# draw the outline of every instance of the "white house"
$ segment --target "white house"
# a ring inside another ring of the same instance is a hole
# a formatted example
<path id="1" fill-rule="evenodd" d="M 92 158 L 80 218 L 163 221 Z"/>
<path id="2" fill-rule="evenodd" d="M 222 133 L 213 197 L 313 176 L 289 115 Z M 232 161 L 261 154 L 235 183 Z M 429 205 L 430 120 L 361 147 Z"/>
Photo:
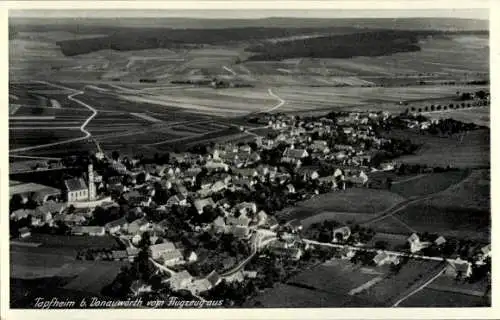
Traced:
<path id="1" fill-rule="evenodd" d="M 71 233 L 74 235 L 80 235 L 99 236 L 104 236 L 105 234 L 105 228 L 100 226 L 76 226 L 71 229 Z"/>
<path id="2" fill-rule="evenodd" d="M 150 254 L 153 259 L 157 259 L 161 257 L 163 253 L 170 251 L 174 251 L 177 250 L 175 246 L 172 242 L 165 242 L 160 244 L 156 244 L 149 246 L 149 250 Z"/>

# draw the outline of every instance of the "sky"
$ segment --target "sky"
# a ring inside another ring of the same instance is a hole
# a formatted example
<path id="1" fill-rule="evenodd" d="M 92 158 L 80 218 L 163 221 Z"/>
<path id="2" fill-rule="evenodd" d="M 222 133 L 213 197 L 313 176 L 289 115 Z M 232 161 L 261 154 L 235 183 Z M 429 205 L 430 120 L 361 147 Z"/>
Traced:
<path id="1" fill-rule="evenodd" d="M 146 17 L 171 17 L 215 19 L 254 19 L 272 17 L 327 18 L 392 18 L 423 17 L 460 18 L 481 19 L 488 20 L 489 16 L 488 9 L 430 9 L 424 10 L 420 9 L 404 10 L 397 9 L 393 10 L 300 10 L 254 10 L 250 9 L 240 10 L 141 10 L 134 9 L 124 10 L 52 10 L 9 10 L 9 17 L 16 17 L 57 18 L 67 17 L 72 18 L 117 18 L 134 17 L 139 18 Z"/>

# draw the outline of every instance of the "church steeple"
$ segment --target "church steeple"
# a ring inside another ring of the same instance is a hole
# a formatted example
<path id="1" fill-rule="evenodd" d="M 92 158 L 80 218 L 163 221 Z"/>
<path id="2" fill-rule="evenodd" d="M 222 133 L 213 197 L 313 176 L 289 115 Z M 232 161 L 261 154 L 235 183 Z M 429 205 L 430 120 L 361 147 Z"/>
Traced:
<path id="1" fill-rule="evenodd" d="M 94 165 L 90 164 L 88 166 L 88 193 L 89 201 L 91 201 L 95 200 L 96 196 L 96 190 L 94 180 L 94 175 L 93 166 Z"/>

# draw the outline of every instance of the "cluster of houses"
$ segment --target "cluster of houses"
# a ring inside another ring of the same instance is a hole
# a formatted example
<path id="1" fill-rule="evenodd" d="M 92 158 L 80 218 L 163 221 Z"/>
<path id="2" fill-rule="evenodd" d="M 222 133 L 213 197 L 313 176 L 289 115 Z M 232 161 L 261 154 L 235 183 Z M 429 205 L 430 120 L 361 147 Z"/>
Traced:
<path id="1" fill-rule="evenodd" d="M 470 277 L 473 271 L 473 264 L 480 265 L 484 264 L 486 259 L 491 257 L 491 244 L 482 246 L 473 258 L 473 263 L 469 260 L 465 260 L 460 257 L 446 259 L 448 264 L 445 274 L 451 276 L 456 277 L 458 273 L 462 278 L 466 278 Z M 421 241 L 420 237 L 415 232 L 409 236 L 407 240 L 409 247 L 409 254 L 416 255 L 422 255 L 422 250 L 429 247 L 433 246 L 436 248 L 443 248 L 447 241 L 443 236 L 439 236 L 433 241 Z M 391 264 L 396 265 L 400 263 L 401 258 L 401 254 L 384 250 L 377 250 L 376 254 L 372 259 L 374 264 L 378 266 L 389 265 Z M 351 231 L 348 225 L 332 230 L 333 236 L 332 243 L 345 243 L 351 236 Z M 351 259 L 354 255 L 355 252 L 353 248 L 345 247 L 341 254 L 343 259 Z M 358 244 L 361 248 L 363 244 Z"/>
<path id="2" fill-rule="evenodd" d="M 102 177 L 89 165 L 85 178 L 75 178 L 64 181 L 65 190 L 57 192 L 46 188 L 35 209 L 19 209 L 11 212 L 11 219 L 16 220 L 31 217 L 31 226 L 54 225 L 59 222 L 69 226 L 73 235 L 102 236 L 110 234 L 124 242 L 127 249 L 112 251 L 113 260 L 133 259 L 138 255 L 143 233 L 148 232 L 150 239 L 149 253 L 152 260 L 163 269 L 196 262 L 198 258 L 195 252 L 186 252 L 181 245 L 162 238 L 162 232 L 169 226 L 166 220 L 156 223 L 150 221 L 144 211 L 148 208 L 166 215 L 172 212 L 172 206 L 193 208 L 201 216 L 208 210 L 215 209 L 221 213 L 212 222 L 197 226 L 197 230 L 210 231 L 216 234 L 231 234 L 237 239 L 252 242 L 252 235 L 270 233 L 266 236 L 272 239 L 281 227 L 275 217 L 260 209 L 252 199 L 233 204 L 220 196 L 223 191 L 253 190 L 258 182 L 282 186 L 289 195 L 299 192 L 291 179 L 292 173 L 280 166 L 262 162 L 261 152 L 286 144 L 278 162 L 293 168 L 293 174 L 304 182 L 316 181 L 320 185 L 328 185 L 330 190 L 344 189 L 349 185 L 361 187 L 367 184 L 373 150 L 384 144 L 387 140 L 376 136 L 369 121 L 385 121 L 388 117 L 388 113 L 358 113 L 354 112 L 333 119 L 323 118 L 312 121 L 299 120 L 291 116 L 269 116 L 267 124 L 277 132 L 275 138 L 261 137 L 256 139 L 256 148 L 246 144 L 237 145 L 232 143 L 219 144 L 206 154 L 183 153 L 170 155 L 170 161 L 165 164 L 142 164 L 139 159 L 107 159 L 103 156 L 98 157 L 114 174 Z M 297 235 L 300 226 L 289 222 L 284 228 L 289 231 L 281 234 L 278 240 L 270 241 L 268 247 L 274 254 L 294 260 L 300 260 L 306 248 Z M 196 295 L 217 285 L 221 278 L 215 271 L 201 279 L 194 278 L 186 271 L 176 272 L 170 271 L 172 275 L 168 280 L 173 290 L 188 290 Z M 115 202 L 118 198 L 128 202 L 130 213 L 139 218 L 130 222 L 124 217 L 109 222 L 102 226 L 88 226 L 85 222 L 93 216 L 93 207 L 98 205 L 106 210 L 119 205 Z M 333 230 L 333 241 L 344 242 L 352 235 L 348 226 Z M 331 172 L 320 175 L 319 169 L 307 164 L 312 158 L 332 164 Z M 428 244 L 419 240 L 417 235 L 413 235 L 408 239 L 412 254 L 421 250 Z M 376 264 L 398 263 L 397 259 L 382 251 L 374 259 Z M 153 201 L 159 184 L 170 195 L 161 206 Z M 242 270 L 224 279 L 238 281 L 254 275 Z M 139 293 L 149 290 L 147 285 L 139 281 L 133 284 L 133 291 Z M 394 170 L 393 164 L 385 162 L 378 170 Z M 21 237 L 29 237 L 29 227 L 19 230 Z M 334 138 L 342 135 L 342 144 Z M 51 195 L 58 196 L 52 200 Z"/>

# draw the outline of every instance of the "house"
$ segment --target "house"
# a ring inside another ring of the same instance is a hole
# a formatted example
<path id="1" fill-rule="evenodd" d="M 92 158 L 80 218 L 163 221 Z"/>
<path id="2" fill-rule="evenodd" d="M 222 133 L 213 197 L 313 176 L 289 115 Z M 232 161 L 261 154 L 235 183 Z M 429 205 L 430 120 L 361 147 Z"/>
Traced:
<path id="1" fill-rule="evenodd" d="M 251 202 L 242 202 L 234 206 L 232 211 L 235 212 L 239 213 L 240 215 L 249 214 L 255 214 L 257 211 L 257 207 L 255 203 Z"/>
<path id="2" fill-rule="evenodd" d="M 110 253 L 112 254 L 112 259 L 116 261 L 122 261 L 128 259 L 128 255 L 126 250 L 114 250 Z"/>
<path id="3" fill-rule="evenodd" d="M 253 189 L 251 187 L 257 183 L 255 180 L 246 178 L 243 178 L 239 179 L 234 179 L 232 182 L 233 186 L 241 188 Z"/>
<path id="4" fill-rule="evenodd" d="M 362 186 L 366 185 L 367 181 L 369 180 L 367 175 L 363 172 L 365 171 L 360 171 L 359 175 L 346 176 L 345 181 L 354 185 L 358 187 L 362 187 Z"/>
<path id="5" fill-rule="evenodd" d="M 337 179 L 335 176 L 331 175 L 330 176 L 322 177 L 319 178 L 318 181 L 320 185 L 329 186 L 333 189 L 337 188 Z"/>
<path id="6" fill-rule="evenodd" d="M 382 265 L 390 263 L 395 264 L 399 264 L 399 262 L 400 262 L 398 257 L 393 255 L 390 255 L 384 251 L 378 251 L 376 256 L 373 258 L 373 262 L 378 266 L 382 266 Z"/>
<path id="7" fill-rule="evenodd" d="M 140 250 L 139 249 L 132 246 L 130 246 L 126 248 L 126 251 L 129 261 L 133 261 L 139 253 Z"/>
<path id="8" fill-rule="evenodd" d="M 450 261 L 450 264 L 446 272 L 447 275 L 455 277 L 467 278 L 471 276 L 472 272 L 472 265 L 470 262 L 457 258 L 456 260 Z"/>
<path id="9" fill-rule="evenodd" d="M 276 230 L 278 228 L 279 224 L 279 223 L 276 217 L 274 216 L 268 216 L 267 221 L 263 226 L 271 230 Z"/>
<path id="10" fill-rule="evenodd" d="M 190 253 L 185 256 L 185 260 L 190 263 L 195 262 L 198 260 L 198 256 L 194 251 L 190 251 Z"/>
<path id="11" fill-rule="evenodd" d="M 31 233 L 28 227 L 24 227 L 19 229 L 19 237 L 22 238 L 26 238 L 32 235 L 31 234 Z"/>
<path id="12" fill-rule="evenodd" d="M 243 270 L 243 274 L 246 278 L 255 279 L 257 276 L 257 271 L 251 270 L 252 271 Z"/>
<path id="13" fill-rule="evenodd" d="M 257 170 L 253 168 L 244 168 L 240 169 L 232 169 L 232 173 L 243 178 L 252 178 L 258 176 L 258 174 L 259 174 Z"/>
<path id="14" fill-rule="evenodd" d="M 80 235 L 99 236 L 104 236 L 105 234 L 105 228 L 100 226 L 76 226 L 71 229 L 71 233 L 74 235 Z"/>
<path id="15" fill-rule="evenodd" d="M 242 271 L 239 271 L 229 276 L 227 276 L 226 275 L 225 280 L 230 283 L 236 282 L 240 283 L 244 281 L 245 279 L 243 278 L 245 278 Z"/>
<path id="16" fill-rule="evenodd" d="M 170 208 L 171 207 L 174 205 L 181 206 L 186 206 L 187 204 L 187 199 L 184 195 L 180 194 L 176 195 L 171 196 L 167 201 L 166 206 L 166 207 Z"/>
<path id="17" fill-rule="evenodd" d="M 131 284 L 130 289 L 134 296 L 138 296 L 144 293 L 147 293 L 152 292 L 152 287 L 146 283 L 145 283 L 141 280 L 136 280 Z"/>
<path id="18" fill-rule="evenodd" d="M 28 217 L 29 216 L 34 216 L 36 212 L 35 210 L 27 209 L 19 209 L 14 211 L 13 211 L 10 216 L 10 219 L 17 221 Z"/>
<path id="19" fill-rule="evenodd" d="M 491 257 L 491 244 L 489 244 L 481 248 L 481 253 L 483 257 L 483 259 L 488 258 L 486 257 Z"/>
<path id="20" fill-rule="evenodd" d="M 178 291 L 179 290 L 186 289 L 190 284 L 193 280 L 193 278 L 189 273 L 188 271 L 183 270 L 183 271 L 173 274 L 169 279 L 170 287 L 174 290 Z"/>
<path id="21" fill-rule="evenodd" d="M 291 163 L 295 164 L 299 163 L 300 160 L 309 156 L 309 154 L 306 149 L 302 149 L 286 148 L 282 156 L 281 161 L 285 163 Z"/>
<path id="22" fill-rule="evenodd" d="M 198 213 L 201 214 L 203 213 L 203 209 L 208 206 L 209 207 L 215 207 L 215 203 L 212 198 L 206 198 L 204 199 L 197 199 L 194 201 L 194 205 Z"/>
<path id="23" fill-rule="evenodd" d="M 289 259 L 297 261 L 298 260 L 302 257 L 303 253 L 302 249 L 298 248 L 292 246 L 292 247 L 282 245 L 280 246 L 277 245 L 270 247 L 271 251 L 278 255 L 280 255 Z"/>
<path id="24" fill-rule="evenodd" d="M 426 242 L 421 242 L 417 234 L 413 233 L 408 239 L 407 241 L 409 242 L 410 246 L 410 251 L 413 253 L 417 252 L 430 245 L 430 243 Z"/>
<path id="25" fill-rule="evenodd" d="M 227 171 L 229 170 L 229 166 L 226 164 L 222 162 L 208 161 L 205 165 L 204 167 L 209 171 Z"/>
<path id="26" fill-rule="evenodd" d="M 218 285 L 221 281 L 222 280 L 219 274 L 215 271 L 215 270 L 211 272 L 206 278 L 210 283 L 212 287 L 214 287 Z"/>
<path id="27" fill-rule="evenodd" d="M 164 252 L 174 251 L 177 250 L 175 246 L 172 242 L 164 242 L 164 243 L 152 245 L 148 249 L 150 254 L 153 259 L 157 259 L 161 257 Z"/>
<path id="28" fill-rule="evenodd" d="M 330 151 L 329 147 L 327 142 L 323 140 L 314 140 L 311 146 L 314 151 L 318 151 L 324 153 L 329 153 Z"/>
<path id="29" fill-rule="evenodd" d="M 36 208 L 34 216 L 35 216 L 38 222 L 38 225 L 42 225 L 52 220 L 53 215 L 60 214 L 67 208 L 67 203 L 65 202 L 60 202 L 48 201 L 44 203 Z"/>
<path id="30" fill-rule="evenodd" d="M 442 245 L 447 242 L 446 241 L 446 240 L 443 236 L 439 236 L 434 242 L 437 246 L 441 246 Z"/>
<path id="31" fill-rule="evenodd" d="M 303 229 L 303 227 L 300 221 L 301 220 L 295 219 L 292 220 L 287 222 L 286 225 L 286 226 L 290 228 L 292 232 L 297 232 Z"/>
<path id="32" fill-rule="evenodd" d="M 256 216 L 257 226 L 261 226 L 265 225 L 268 219 L 268 215 L 262 210 L 258 212 Z"/>
<path id="33" fill-rule="evenodd" d="M 86 219 L 86 218 L 80 215 L 74 214 L 58 214 L 60 215 L 55 215 L 53 220 L 56 221 L 61 221 L 68 225 L 77 225 L 83 223 Z"/>
<path id="34" fill-rule="evenodd" d="M 286 187 L 288 192 L 291 193 L 295 193 L 296 191 L 296 190 L 293 184 L 287 184 Z"/>
<path id="35" fill-rule="evenodd" d="M 298 170 L 298 174 L 301 176 L 304 181 L 313 180 L 314 180 L 320 177 L 319 176 L 318 171 L 314 168 L 307 167 L 303 167 Z"/>
<path id="36" fill-rule="evenodd" d="M 147 220 L 143 218 L 138 218 L 140 219 L 137 219 L 128 224 L 127 229 L 127 233 L 132 234 L 141 233 L 148 230 L 149 229 L 151 225 Z"/>
<path id="37" fill-rule="evenodd" d="M 356 252 L 355 250 L 347 246 L 346 246 L 342 248 L 340 252 L 341 258 L 341 259 L 345 260 L 349 260 L 355 256 Z"/>
<path id="38" fill-rule="evenodd" d="M 122 229 L 126 229 L 128 227 L 128 223 L 125 217 L 123 217 L 116 220 L 109 222 L 104 226 L 107 232 L 111 234 L 115 234 L 122 230 Z"/>
<path id="39" fill-rule="evenodd" d="M 333 242 L 340 242 L 348 240 L 351 235 L 351 231 L 349 227 L 347 226 L 343 226 L 345 227 L 338 228 L 333 230 Z"/>
<path id="40" fill-rule="evenodd" d="M 184 262 L 183 255 L 178 249 L 173 249 L 175 250 L 166 251 L 162 252 L 160 256 L 160 260 L 162 261 L 165 266 L 171 266 Z"/>
<path id="41" fill-rule="evenodd" d="M 212 227 L 215 232 L 218 233 L 225 233 L 227 228 L 226 224 L 223 217 L 219 216 L 212 222 Z"/>
<path id="42" fill-rule="evenodd" d="M 72 178 L 74 179 L 65 180 L 64 183 L 65 185 L 68 202 L 83 201 L 85 201 L 89 199 L 88 187 L 83 178 Z"/>
<path id="43" fill-rule="evenodd" d="M 241 239 L 249 239 L 251 236 L 250 230 L 248 227 L 244 226 L 236 226 L 238 225 L 231 227 L 231 232 L 236 238 Z"/>
<path id="44" fill-rule="evenodd" d="M 237 226 L 247 226 L 250 224 L 250 220 L 252 220 L 245 215 L 247 214 L 241 214 L 237 217 L 231 216 L 227 217 L 226 221 L 228 225 Z"/>
<path id="45" fill-rule="evenodd" d="M 204 278 L 202 279 L 197 279 L 188 284 L 186 289 L 190 291 L 193 295 L 198 295 L 211 289 L 212 287 L 211 283 L 206 279 Z"/>
<path id="46" fill-rule="evenodd" d="M 390 171 L 394 170 L 395 166 L 394 162 L 382 162 L 380 165 L 380 169 L 383 171 Z"/>

